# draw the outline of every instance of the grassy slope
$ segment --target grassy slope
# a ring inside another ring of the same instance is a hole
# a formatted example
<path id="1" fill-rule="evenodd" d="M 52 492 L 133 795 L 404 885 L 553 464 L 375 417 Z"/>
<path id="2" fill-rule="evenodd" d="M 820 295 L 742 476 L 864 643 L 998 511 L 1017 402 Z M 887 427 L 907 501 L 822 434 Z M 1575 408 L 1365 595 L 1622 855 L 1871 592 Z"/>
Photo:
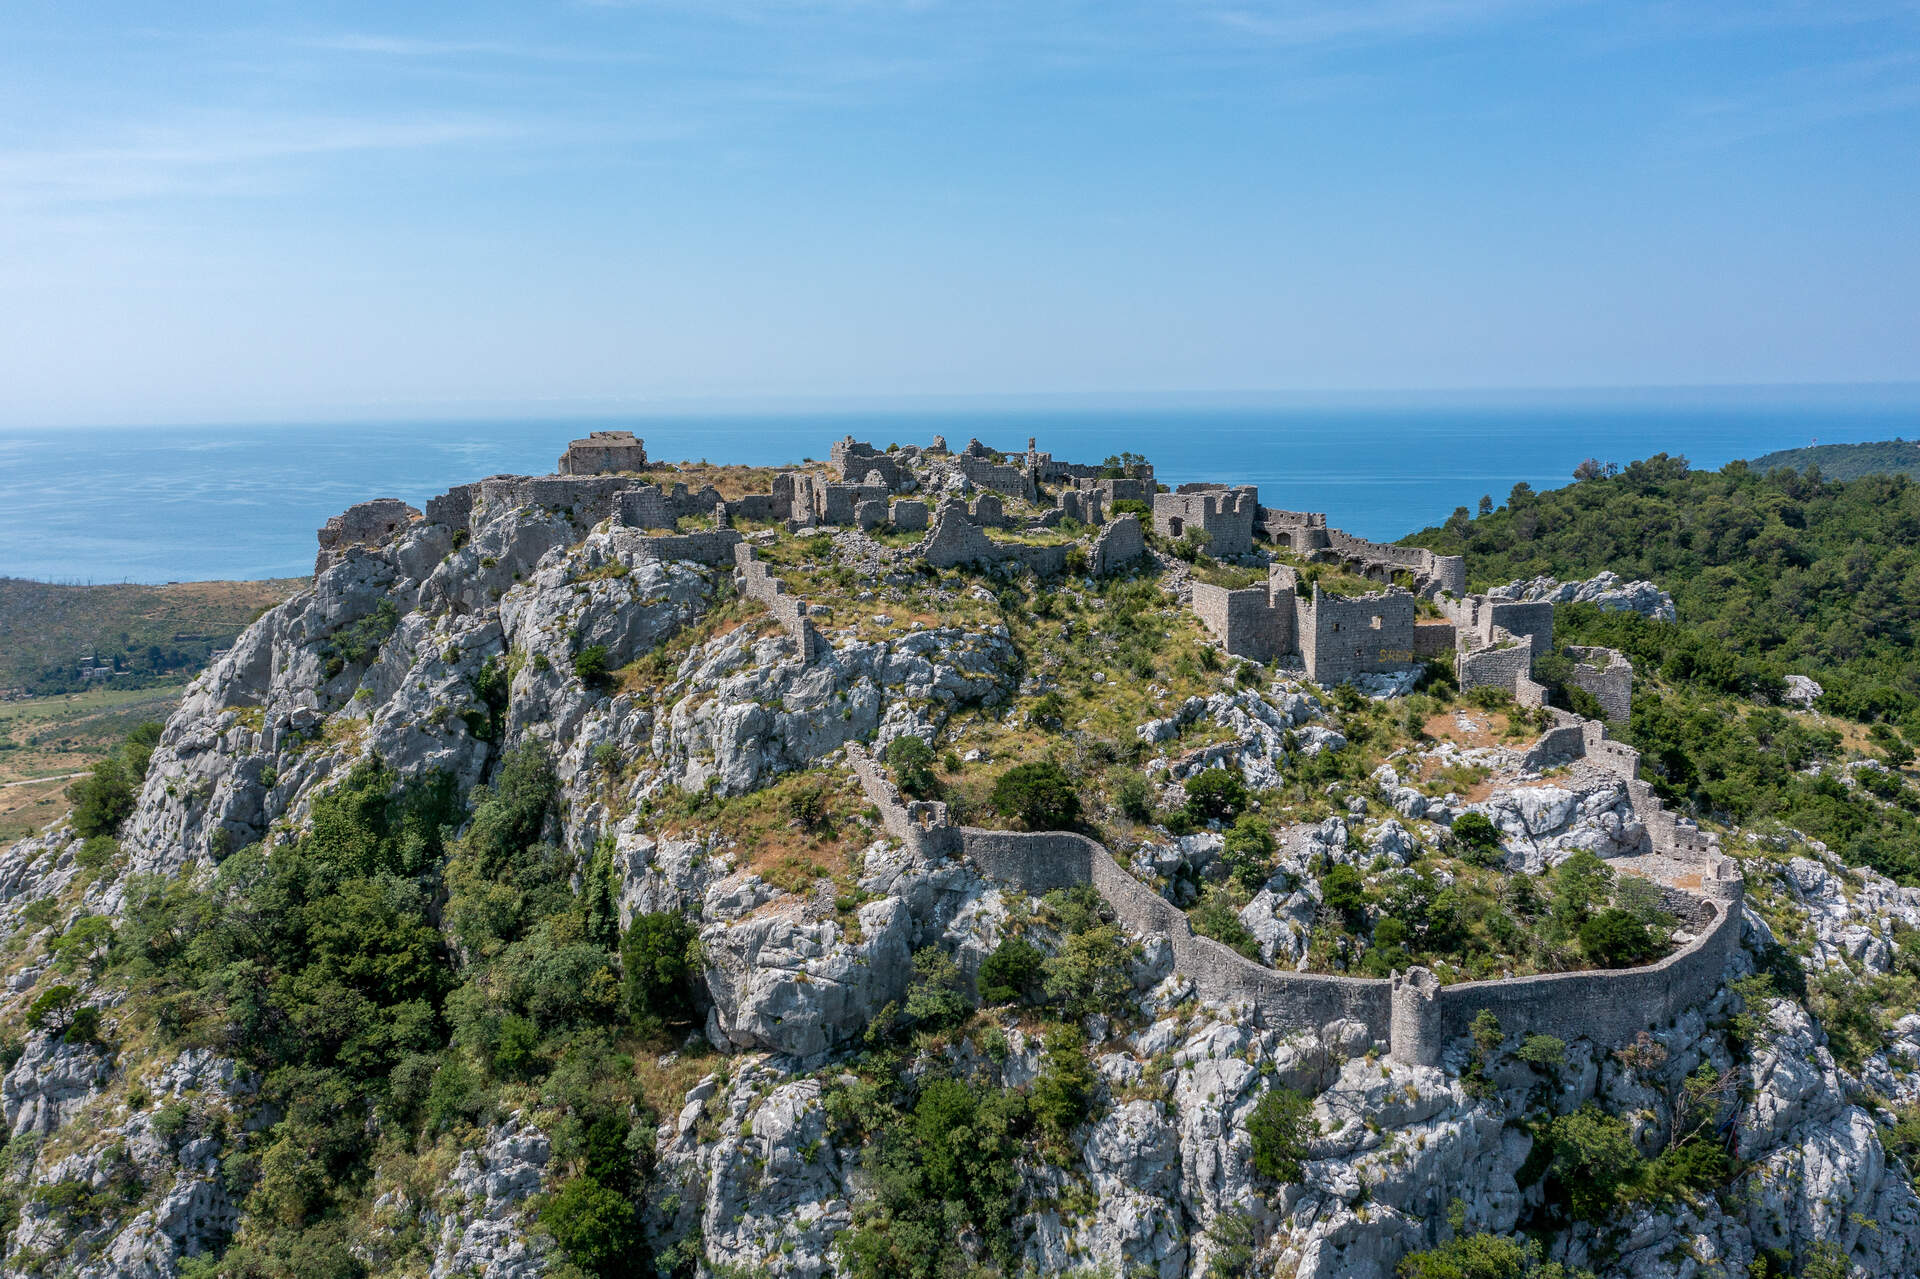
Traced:
<path id="1" fill-rule="evenodd" d="M 72 686 L 76 656 L 90 649 L 106 660 L 117 656 L 142 674 L 190 673 L 204 664 L 211 649 L 226 646 L 259 613 L 286 598 L 302 583 L 297 579 L 176 583 L 159 586 L 141 585 L 66 586 L 0 577 L 0 690 L 22 686 L 35 693 L 65 691 Z M 160 662 L 153 662 L 149 648 L 160 649 Z"/>

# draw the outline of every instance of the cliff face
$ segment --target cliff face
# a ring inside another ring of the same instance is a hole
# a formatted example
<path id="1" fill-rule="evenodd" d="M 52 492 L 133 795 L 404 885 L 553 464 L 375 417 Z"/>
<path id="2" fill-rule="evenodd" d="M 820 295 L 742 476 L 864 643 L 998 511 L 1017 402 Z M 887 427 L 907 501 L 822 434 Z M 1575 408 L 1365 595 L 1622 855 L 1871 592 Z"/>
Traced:
<path id="1" fill-rule="evenodd" d="M 478 511 L 469 534 L 421 522 L 381 549 L 355 548 L 245 633 L 194 685 L 161 737 L 114 856 L 61 826 L 0 856 L 0 919 L 12 1016 L 62 982 L 100 1016 L 95 1035 L 27 1031 L 0 1087 L 8 1130 L 6 1185 L 18 1212 L 5 1250 L 7 1273 L 173 1276 L 288 1210 L 263 1151 L 297 1102 L 265 1085 L 275 1066 L 180 1044 L 146 979 L 66 941 L 89 915 L 120 925 L 154 883 L 208 884 L 240 849 L 289 847 L 358 762 L 377 756 L 401 778 L 444 774 L 461 796 L 497 779 L 510 752 L 541 744 L 557 783 L 541 829 L 581 900 L 605 887 L 621 922 L 676 912 L 698 933 L 694 1032 L 677 1046 L 620 1041 L 659 1121 L 625 1157 L 646 1176 L 624 1196 L 661 1274 L 892 1274 L 879 1243 L 906 1238 L 899 1160 L 914 1159 L 920 1195 L 960 1203 L 945 1252 L 996 1272 L 1389 1277 L 1402 1256 L 1459 1235 L 1545 1229 L 1553 1258 L 1609 1276 L 1735 1276 L 1837 1255 L 1859 1276 L 1920 1270 L 1920 1202 L 1880 1130 L 1920 1097 L 1920 1017 L 1847 1035 L 1840 1060 L 1805 1003 L 1744 983 L 1638 1043 L 1455 1042 L 1437 1067 L 1394 1065 L 1358 1024 L 1288 1025 L 1196 999 L 1158 936 L 1103 938 L 1101 925 L 889 838 L 858 796 L 841 748 L 937 734 L 952 720 L 1047 688 L 1004 627 L 936 619 L 879 639 L 843 631 L 812 665 L 713 568 L 655 560 L 639 530 L 589 528 L 552 509 Z M 578 1273 L 582 1246 L 539 1209 L 580 1173 L 564 1053 L 545 1075 L 502 1075 L 489 1106 L 397 1146 L 384 1108 L 363 1119 L 375 1157 L 311 1231 L 335 1231 L 361 1272 L 444 1275 Z M 1341 792 L 1342 812 L 1294 831 L 1240 918 L 1267 963 L 1303 964 L 1324 906 L 1316 876 L 1330 865 L 1388 875 L 1442 842 L 1456 813 L 1487 812 L 1517 872 L 1539 872 L 1582 848 L 1610 856 L 1635 844 L 1617 783 L 1577 776 L 1544 784 L 1515 751 L 1440 760 L 1492 776 L 1485 798 L 1422 793 L 1408 758 Z M 1911 980 L 1902 931 L 1920 925 L 1920 895 L 1802 848 L 1745 854 L 1755 901 L 1728 982 L 1783 967 L 1894 987 Z M 1293 679 L 1251 690 L 1222 675 L 1215 695 L 1125 730 L 1158 750 L 1193 725 L 1210 737 L 1168 764 L 1169 783 L 1217 762 L 1278 788 L 1285 758 L 1350 749 L 1339 718 Z M 941 1190 L 919 1141 L 937 1080 L 964 1082 L 971 1098 L 1076 1096 L 1056 1125 L 1042 1102 L 1024 1102 L 995 1197 Z M 1073 975 L 1104 1002 L 1066 1008 L 1078 1041 L 1016 1005 L 955 1014 L 941 999 L 973 998 L 988 958 L 1017 935 L 1046 955 L 1106 955 L 1103 971 Z M 1731 1155 L 1719 1182 L 1678 1180 L 1569 1217 L 1582 1176 L 1579 1117 L 1597 1114 L 1619 1160 L 1651 1166 L 1684 1136 Z M 1150 834 L 1114 852 L 1183 907 L 1222 876 L 1223 838 Z M 797 869 L 770 849 L 820 847 L 797 800 L 757 827 L 739 814 L 806 777 L 834 810 L 841 868 Z M 1255 1168 L 1255 1112 L 1276 1086 L 1307 1099 L 1295 1176 Z M 456 924 L 439 919 L 455 970 L 482 962 Z M 872 581 L 876 602 L 905 582 Z"/>

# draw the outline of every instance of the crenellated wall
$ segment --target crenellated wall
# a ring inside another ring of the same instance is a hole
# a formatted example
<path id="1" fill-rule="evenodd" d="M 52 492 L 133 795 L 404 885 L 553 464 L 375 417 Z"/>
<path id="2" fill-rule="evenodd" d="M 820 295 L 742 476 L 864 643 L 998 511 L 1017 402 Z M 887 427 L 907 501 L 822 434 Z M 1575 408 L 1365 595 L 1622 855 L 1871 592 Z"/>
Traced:
<path id="1" fill-rule="evenodd" d="M 1251 553 L 1254 518 L 1258 509 L 1257 492 L 1253 486 L 1237 486 L 1230 489 L 1223 485 L 1181 485 L 1178 492 L 1157 494 L 1153 498 L 1154 529 L 1158 535 L 1178 541 L 1190 531 L 1202 530 L 1209 536 L 1208 553 L 1222 558 Z"/>

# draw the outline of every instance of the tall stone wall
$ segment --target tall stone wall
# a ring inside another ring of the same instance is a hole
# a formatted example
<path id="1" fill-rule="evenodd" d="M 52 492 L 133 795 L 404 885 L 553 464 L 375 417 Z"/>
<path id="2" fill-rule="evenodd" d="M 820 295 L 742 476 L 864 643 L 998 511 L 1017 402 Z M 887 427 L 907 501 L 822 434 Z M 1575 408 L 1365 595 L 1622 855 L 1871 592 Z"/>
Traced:
<path id="1" fill-rule="evenodd" d="M 767 570 L 766 565 L 757 558 L 751 545 L 739 541 L 733 548 L 737 579 L 741 593 L 766 605 L 770 613 L 794 641 L 801 661 L 810 665 L 830 651 L 830 646 L 808 618 L 803 601 L 786 593 L 784 585 Z"/>
<path id="2" fill-rule="evenodd" d="M 1231 655 L 1265 663 L 1299 650 L 1296 628 L 1297 597 L 1291 589 L 1276 592 L 1270 584 L 1234 590 L 1195 581 L 1192 585 L 1191 607 L 1215 640 Z"/>
<path id="3" fill-rule="evenodd" d="M 1506 640 L 1459 651 L 1456 658 L 1456 673 L 1459 685 L 1463 691 L 1478 687 L 1493 687 L 1504 688 L 1518 696 L 1522 682 L 1531 683 L 1528 677 L 1532 660 L 1532 642 L 1530 637 Z"/>
<path id="4" fill-rule="evenodd" d="M 1155 495 L 1153 502 L 1154 529 L 1161 536 L 1179 541 L 1189 530 L 1203 530 L 1209 537 L 1208 552 L 1216 556 L 1236 556 L 1251 553 L 1254 516 L 1258 509 L 1257 492 L 1252 486 L 1241 486 L 1230 489 L 1220 486 L 1182 485 L 1179 492 Z"/>
<path id="5" fill-rule="evenodd" d="M 1064 573 L 1068 547 L 1064 545 L 1032 545 L 996 542 L 974 523 L 961 502 L 950 501 L 942 503 L 934 518 L 932 529 L 918 546 L 916 554 L 938 569 L 972 565 L 995 567 L 1012 562 L 1043 576 L 1057 576 Z"/>
<path id="6" fill-rule="evenodd" d="M 698 515 L 713 515 L 723 503 L 718 491 L 709 485 L 696 492 L 690 492 L 684 483 L 675 483 L 669 489 L 658 485 L 640 485 L 620 491 L 617 496 L 618 521 L 627 527 L 675 529 L 680 518 Z"/>
<path id="7" fill-rule="evenodd" d="M 977 487 L 1030 501 L 1037 495 L 1031 474 L 1024 467 L 993 462 L 969 452 L 956 455 L 954 461 L 965 477 Z"/>
<path id="8" fill-rule="evenodd" d="M 1553 605 L 1548 602 L 1527 602 L 1491 601 L 1488 610 L 1492 626 L 1497 630 L 1504 630 L 1516 638 L 1529 637 L 1533 640 L 1532 650 L 1535 655 L 1550 653 L 1553 649 Z"/>
<path id="9" fill-rule="evenodd" d="M 472 508 L 478 488 L 477 484 L 457 485 L 446 493 L 428 500 L 425 509 L 425 518 L 428 522 L 440 524 L 454 530 L 470 530 Z"/>
<path id="10" fill-rule="evenodd" d="M 834 476 L 845 483 L 864 484 L 870 475 L 877 473 L 891 493 L 903 487 L 910 478 L 895 456 L 848 436 L 831 444 L 828 466 Z"/>
<path id="11" fill-rule="evenodd" d="M 1423 659 L 1441 656 L 1453 653 L 1457 642 L 1456 629 L 1453 623 L 1442 620 L 1416 618 L 1413 632 L 1414 638 L 1414 652 L 1417 657 Z"/>
<path id="12" fill-rule="evenodd" d="M 1618 651 L 1602 647 L 1570 647 L 1568 651 L 1576 659 L 1569 681 L 1594 696 L 1601 706 L 1606 720 L 1613 723 L 1625 723 L 1630 719 L 1633 670 L 1631 662 Z"/>
<path id="13" fill-rule="evenodd" d="M 1129 512 L 1106 523 L 1095 540 L 1090 555 L 1091 572 L 1096 576 L 1109 576 L 1124 570 L 1147 556 L 1144 534 L 1137 516 Z"/>
<path id="14" fill-rule="evenodd" d="M 1303 602 L 1297 625 L 1299 649 L 1310 678 L 1323 684 L 1337 684 L 1358 675 L 1398 669 L 1414 660 L 1416 601 L 1411 593 L 1397 588 L 1356 597 L 1329 596 L 1316 582 L 1311 599 Z"/>

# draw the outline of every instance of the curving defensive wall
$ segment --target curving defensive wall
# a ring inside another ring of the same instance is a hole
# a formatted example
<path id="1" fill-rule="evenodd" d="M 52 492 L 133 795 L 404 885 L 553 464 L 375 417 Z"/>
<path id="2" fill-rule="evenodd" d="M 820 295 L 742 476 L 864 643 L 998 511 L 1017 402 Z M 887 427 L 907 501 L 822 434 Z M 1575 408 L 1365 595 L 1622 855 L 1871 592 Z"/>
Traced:
<path id="1" fill-rule="evenodd" d="M 1482 1009 L 1494 1012 L 1508 1036 L 1537 1033 L 1614 1045 L 1628 1041 L 1638 1030 L 1662 1028 L 1687 1009 L 1713 998 L 1739 939 L 1743 885 L 1736 864 L 1663 810 L 1645 813 L 1652 846 L 1645 856 L 1620 861 L 1690 898 L 1708 922 L 1693 940 L 1663 960 L 1637 969 L 1589 971 L 1442 985 L 1423 967 L 1383 980 L 1277 970 L 1247 959 L 1221 943 L 1194 934 L 1185 914 L 1122 867 L 1102 844 L 1073 832 L 1007 832 L 952 825 L 944 803 L 906 800 L 864 748 L 848 744 L 851 765 L 890 833 L 928 856 L 957 856 L 972 861 L 982 874 L 1035 895 L 1081 883 L 1095 886 L 1130 932 L 1168 938 L 1175 970 L 1192 982 L 1199 998 L 1252 1011 L 1268 1024 L 1317 1030 L 1336 1019 L 1358 1022 L 1401 1063 L 1435 1065 L 1447 1044 L 1466 1034 Z M 1637 754 L 1624 747 L 1630 757 L 1593 752 L 1605 767 L 1637 763 Z"/>

